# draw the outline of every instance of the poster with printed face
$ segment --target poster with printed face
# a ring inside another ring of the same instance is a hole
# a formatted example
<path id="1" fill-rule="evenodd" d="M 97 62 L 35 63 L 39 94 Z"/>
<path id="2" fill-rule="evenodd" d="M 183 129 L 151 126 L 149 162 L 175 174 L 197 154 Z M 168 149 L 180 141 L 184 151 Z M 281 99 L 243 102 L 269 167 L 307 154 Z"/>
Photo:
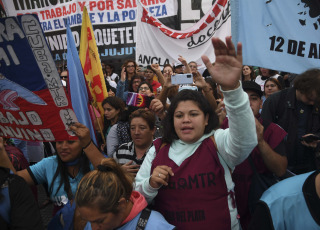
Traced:
<path id="1" fill-rule="evenodd" d="M 247 65 L 251 65 L 298 74 L 310 68 L 319 68 L 320 50 L 319 34 L 320 28 L 320 4 L 318 0 L 283 0 L 279 1 L 271 0 L 262 0 L 258 1 L 244 0 L 233 0 L 232 18 L 233 28 L 233 40 L 242 42 L 243 46 L 243 63 Z"/>
<path id="2" fill-rule="evenodd" d="M 70 102 L 67 97 L 45 38 L 38 19 L 35 15 L 23 15 L 23 16 L 3 18 L 0 19 L 0 26 L 1 30 L 0 35 L 0 136 L 9 137 L 32 141 L 58 141 L 72 139 L 76 139 L 71 132 L 66 131 L 70 124 L 77 121 L 76 117 L 72 109 Z"/>

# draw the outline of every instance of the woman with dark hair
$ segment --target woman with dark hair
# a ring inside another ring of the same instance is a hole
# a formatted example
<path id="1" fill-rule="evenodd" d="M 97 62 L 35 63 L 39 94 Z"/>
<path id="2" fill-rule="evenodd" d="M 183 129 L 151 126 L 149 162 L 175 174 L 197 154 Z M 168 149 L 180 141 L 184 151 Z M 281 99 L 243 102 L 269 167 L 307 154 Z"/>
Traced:
<path id="1" fill-rule="evenodd" d="M 57 141 L 56 144 L 57 155 L 45 158 L 36 164 L 29 167 L 29 168 L 18 171 L 15 170 L 10 162 L 5 149 L 0 148 L 0 162 L 1 166 L 9 168 L 19 176 L 23 178 L 27 183 L 28 185 L 43 184 L 47 184 L 50 198 L 54 204 L 53 214 L 54 214 L 65 205 L 74 199 L 78 184 L 83 176 L 84 175 L 98 165 L 102 158 L 104 158 L 100 152 L 87 151 L 92 141 L 82 139 L 83 130 L 87 128 L 78 122 L 70 126 L 70 128 L 79 138 L 81 140 L 73 140 Z"/>
<path id="2" fill-rule="evenodd" d="M 277 79 L 273 78 L 267 78 L 264 85 L 264 95 L 261 97 L 262 101 L 262 105 L 263 105 L 265 101 L 268 97 L 274 93 L 282 90 L 282 87 L 280 83 Z M 261 115 L 262 109 L 262 108 L 260 108 L 259 112 Z"/>
<path id="3" fill-rule="evenodd" d="M 143 78 L 141 76 L 135 75 L 134 75 L 131 80 L 128 84 L 128 88 L 126 90 L 125 83 L 125 79 L 121 78 L 122 79 L 118 82 L 117 87 L 116 96 L 120 98 L 125 102 L 126 102 L 127 98 L 128 92 L 137 92 L 139 84 L 143 81 Z"/>
<path id="4" fill-rule="evenodd" d="M 190 61 L 188 64 L 189 67 L 191 71 L 191 73 L 196 74 L 198 71 L 198 64 L 194 61 Z"/>
<path id="5" fill-rule="evenodd" d="M 171 77 L 173 73 L 173 67 L 169 64 L 165 64 L 163 68 L 163 73 L 164 81 L 163 88 L 160 93 L 158 97 L 158 98 L 167 109 L 168 107 L 170 102 L 178 92 L 179 85 L 172 85 L 171 82 Z"/>
<path id="6" fill-rule="evenodd" d="M 256 77 L 254 71 L 252 67 L 247 65 L 243 65 L 242 70 L 242 81 L 254 81 Z"/>
<path id="7" fill-rule="evenodd" d="M 147 82 L 141 82 L 138 89 L 138 93 L 143 94 L 149 97 L 151 97 L 152 101 L 151 99 L 150 105 L 148 109 L 154 113 L 155 116 L 156 114 L 156 132 L 154 136 L 155 138 L 161 136 L 162 136 L 162 127 L 160 119 L 163 120 L 166 115 L 163 104 L 158 98 L 154 98 L 154 95 L 152 86 Z"/>
<path id="8" fill-rule="evenodd" d="M 106 78 L 107 81 L 110 77 L 110 81 L 111 80 L 115 82 L 118 83 L 119 79 L 119 75 L 118 74 L 114 72 L 114 66 L 110 64 L 105 64 Z"/>
<path id="9" fill-rule="evenodd" d="M 122 70 L 121 75 L 123 75 L 123 71 L 124 72 L 126 80 L 130 81 L 135 74 L 136 76 L 137 63 L 133 60 L 130 59 L 126 60 L 122 66 Z"/>
<path id="10" fill-rule="evenodd" d="M 247 95 L 242 89 L 239 79 L 242 67 L 242 55 L 241 44 L 238 44 L 237 55 L 230 37 L 226 37 L 226 44 L 216 37 L 212 39 L 216 57 L 216 61 L 213 67 L 207 56 L 201 56 L 214 81 L 219 84 L 224 95 L 224 101 L 231 123 L 230 128 L 226 130 L 218 129 L 219 121 L 210 104 L 203 95 L 196 91 L 183 90 L 177 94 L 173 100 L 163 121 L 164 133 L 163 138 L 154 141 L 154 146 L 150 148 L 136 177 L 135 189 L 143 194 L 148 202 L 154 201 L 155 209 L 161 213 L 168 221 L 179 229 L 210 229 L 214 228 L 219 229 L 240 229 L 234 197 L 234 185 L 231 177 L 231 173 L 235 166 L 243 161 L 257 144 L 254 118 L 250 106 Z"/>
<path id="11" fill-rule="evenodd" d="M 104 109 L 104 113 L 105 117 L 104 122 L 104 130 L 103 132 L 105 136 L 106 142 L 106 148 L 105 152 L 108 156 L 112 156 L 117 147 L 121 144 L 127 142 L 131 140 L 129 132 L 129 125 L 124 125 L 122 134 L 120 137 L 121 138 L 125 139 L 124 142 L 119 140 L 118 130 L 118 126 L 120 122 L 127 123 L 127 117 L 128 115 L 125 109 L 125 104 L 120 98 L 116 97 L 108 97 L 102 101 L 102 106 Z"/>
<path id="12" fill-rule="evenodd" d="M 282 87 L 280 83 L 277 79 L 273 78 L 269 78 L 265 81 L 264 88 L 265 99 L 269 97 L 272 94 L 281 90 L 282 90 Z"/>
<path id="13" fill-rule="evenodd" d="M 114 152 L 113 157 L 127 172 L 132 174 L 135 177 L 136 174 L 145 157 L 148 150 L 153 144 L 153 137 L 155 133 L 156 129 L 156 118 L 153 112 L 141 108 L 131 113 L 130 118 L 130 132 L 132 140 L 133 141 L 123 144 Z"/>
<path id="14" fill-rule="evenodd" d="M 265 81 L 269 78 L 274 78 L 278 80 L 283 88 L 284 86 L 284 81 L 282 76 L 278 74 L 278 71 L 273 70 L 260 67 L 259 68 L 259 75 L 256 77 L 255 82 L 261 86 L 261 90 L 264 91 L 264 87 Z"/>
<path id="15" fill-rule="evenodd" d="M 108 96 L 115 96 L 116 94 L 116 90 L 117 86 L 116 82 L 110 79 L 110 76 L 108 79 L 106 76 L 106 72 L 107 71 L 103 70 L 103 73 L 105 77 L 105 82 L 108 94 Z"/>
<path id="16" fill-rule="evenodd" d="M 153 92 L 153 88 L 152 87 L 147 81 L 144 81 L 140 83 L 138 87 L 137 93 L 144 94 L 148 96 L 154 96 Z"/>
<path id="17" fill-rule="evenodd" d="M 160 213 L 147 209 L 147 203 L 144 197 L 139 192 L 133 191 L 133 178 L 129 174 L 124 172 L 114 159 L 104 159 L 98 167 L 98 169 L 87 174 L 80 182 L 76 196 L 76 202 L 81 218 L 88 221 L 85 230 L 97 229 L 106 230 L 111 230 L 116 229 L 121 230 L 144 229 L 148 230 L 152 229 L 165 230 L 174 229 L 175 227 L 169 224 Z"/>
<path id="18" fill-rule="evenodd" d="M 104 117 L 105 115 L 104 124 L 104 130 L 103 132 L 106 137 L 107 137 L 111 127 L 116 124 L 121 116 L 125 109 L 125 105 L 123 101 L 118 97 L 108 97 L 104 99 L 102 103 L 102 107 L 104 108 Z"/>
<path id="19" fill-rule="evenodd" d="M 124 102 L 125 101 L 126 101 L 128 91 L 130 92 L 134 92 L 136 91 L 132 91 L 132 86 L 133 88 L 135 87 L 131 85 L 138 84 L 142 81 L 142 77 L 137 75 L 136 73 L 137 65 L 135 61 L 131 60 L 126 60 L 122 67 L 120 78 L 120 81 L 118 81 L 117 86 L 117 92 L 116 96 L 122 98 Z M 133 79 L 136 78 L 136 80 Z M 140 82 L 137 81 L 140 80 Z"/>

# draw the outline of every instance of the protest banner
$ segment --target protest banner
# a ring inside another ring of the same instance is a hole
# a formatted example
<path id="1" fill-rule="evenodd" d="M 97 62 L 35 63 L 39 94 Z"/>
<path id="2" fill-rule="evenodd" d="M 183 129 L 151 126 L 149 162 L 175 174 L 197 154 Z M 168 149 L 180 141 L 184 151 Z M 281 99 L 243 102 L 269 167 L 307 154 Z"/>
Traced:
<path id="1" fill-rule="evenodd" d="M 85 6 L 88 9 L 89 17 L 94 27 L 94 32 L 99 52 L 102 60 L 112 62 L 135 58 L 136 26 L 135 27 L 137 0 L 93 0 L 57 0 L 53 1 L 33 0 L 2 0 L 8 16 L 15 16 L 23 14 L 37 14 L 51 50 L 55 61 L 66 60 L 67 43 L 65 30 L 67 20 L 71 28 L 77 48 L 80 44 L 80 35 L 82 20 L 82 13 Z M 169 18 L 177 15 L 177 0 L 141 0 L 142 4 L 150 11 L 152 15 L 158 18 Z M 176 19 L 166 21 L 169 23 L 175 24 Z"/>
<path id="2" fill-rule="evenodd" d="M 174 30 L 162 24 L 159 20 L 154 17 L 141 5 L 139 5 L 138 10 L 137 30 L 140 32 L 137 34 L 136 55 L 136 60 L 138 64 L 145 65 L 157 63 L 161 66 L 174 63 L 178 60 L 178 55 L 182 55 L 187 61 L 194 61 L 198 63 L 199 67 L 204 66 L 200 56 L 206 54 L 213 63 L 215 60 L 214 52 L 211 40 L 212 37 L 218 37 L 224 40 L 226 36 L 231 36 L 231 23 L 230 0 L 217 0 L 205 16 L 193 26 L 186 30 L 180 31 Z"/>
<path id="3" fill-rule="evenodd" d="M 319 34 L 320 26 L 320 6 L 318 1 L 294 0 L 268 1 L 232 0 L 233 9 L 232 24 L 233 40 L 242 42 L 243 46 L 243 64 L 256 66 L 298 74 L 310 68 L 319 68 L 320 50 Z"/>
<path id="4" fill-rule="evenodd" d="M 95 38 L 93 33 L 93 29 L 88 15 L 86 7 L 84 7 L 83 14 L 83 20 L 82 24 L 80 46 L 79 55 L 81 63 L 90 92 L 93 99 L 93 105 L 99 110 L 100 114 L 104 114 L 104 110 L 102 106 L 102 102 L 108 95 L 102 70 L 101 63 L 99 56 Z"/>
<path id="5" fill-rule="evenodd" d="M 46 41 L 37 17 L 33 15 L 24 15 L 18 17 L 0 18 L 1 33 L 0 40 L 0 135 L 6 137 L 12 137 L 25 140 L 34 141 L 59 141 L 72 139 L 76 139 L 71 131 L 66 131 L 71 123 L 77 121 L 69 101 L 66 95 Z"/>

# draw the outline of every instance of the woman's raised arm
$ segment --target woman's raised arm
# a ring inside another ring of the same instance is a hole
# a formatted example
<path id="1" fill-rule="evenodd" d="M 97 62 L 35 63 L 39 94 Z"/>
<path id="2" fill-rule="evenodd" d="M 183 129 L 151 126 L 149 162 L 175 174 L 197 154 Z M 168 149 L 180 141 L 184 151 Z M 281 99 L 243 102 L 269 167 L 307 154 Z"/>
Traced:
<path id="1" fill-rule="evenodd" d="M 83 150 L 94 167 L 95 169 L 100 163 L 101 165 L 101 160 L 105 158 L 103 154 L 99 151 L 98 147 L 95 145 L 91 139 L 89 129 L 84 125 L 80 123 L 75 123 L 68 128 L 73 131 L 80 141 L 80 145 L 82 146 Z"/>

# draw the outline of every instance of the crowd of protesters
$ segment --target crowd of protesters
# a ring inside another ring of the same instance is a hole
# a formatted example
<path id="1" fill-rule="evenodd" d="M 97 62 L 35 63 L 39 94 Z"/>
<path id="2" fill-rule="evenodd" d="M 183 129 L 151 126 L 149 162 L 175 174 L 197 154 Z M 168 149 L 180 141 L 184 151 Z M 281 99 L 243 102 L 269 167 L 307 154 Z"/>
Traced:
<path id="1" fill-rule="evenodd" d="M 243 65 L 241 44 L 234 45 L 228 36 L 224 42 L 216 38 L 212 39 L 216 57 L 214 64 L 205 55 L 201 58 L 207 70 L 199 72 L 197 68 L 199 63 L 179 57 L 179 62 L 161 67 L 157 64 L 138 66 L 134 60 L 125 60 L 118 76 L 112 64 L 101 63 L 108 94 L 102 104 L 105 113 L 97 116 L 95 126 L 97 145 L 92 142 L 88 128 L 78 122 L 69 128 L 80 139 L 76 141 L 67 140 L 51 143 L 45 152 L 51 152 L 35 162 L 26 161 L 33 154 L 32 149 L 26 151 L 15 144 L 22 141 L 0 138 L 0 225 L 7 229 L 45 229 L 34 194 L 28 188 L 41 183 L 45 188 L 49 199 L 55 206 L 48 229 L 221 229 L 320 229 L 320 115 L 319 111 L 320 93 L 320 69 L 310 69 L 299 75 L 284 73 L 265 68 Z M 194 81 L 190 84 L 173 84 L 171 80 L 179 74 L 191 74 Z M 130 104 L 128 98 L 135 92 L 143 99 L 143 106 Z M 65 68 L 59 72 L 64 86 L 68 85 L 68 72 Z"/>

